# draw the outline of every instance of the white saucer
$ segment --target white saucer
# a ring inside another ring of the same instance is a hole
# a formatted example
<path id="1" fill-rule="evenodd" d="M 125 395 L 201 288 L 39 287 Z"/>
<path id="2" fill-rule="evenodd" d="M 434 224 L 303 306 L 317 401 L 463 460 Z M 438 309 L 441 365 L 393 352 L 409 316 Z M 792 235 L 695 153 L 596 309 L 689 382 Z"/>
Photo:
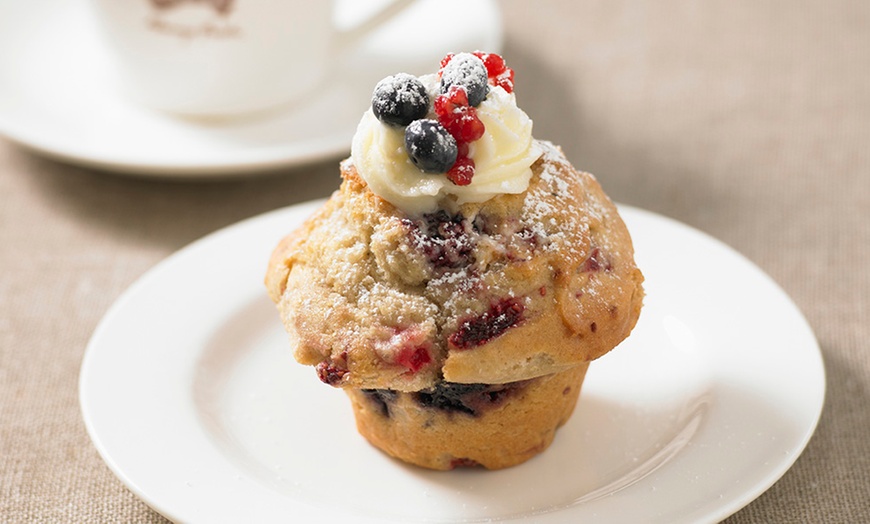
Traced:
<path id="1" fill-rule="evenodd" d="M 109 467 L 134 493 L 166 517 L 183 522 L 429 523 L 498 521 L 546 523 L 587 522 L 703 523 L 720 521 L 760 495 L 787 471 L 808 443 L 818 421 L 824 400 L 825 376 L 819 349 L 810 327 L 785 293 L 765 274 L 727 246 L 680 223 L 632 207 L 620 208 L 635 243 L 638 264 L 645 273 L 647 295 L 639 323 L 627 341 L 591 365 L 574 416 L 560 429 L 551 448 L 523 465 L 499 471 L 461 470 L 434 473 L 397 462 L 371 447 L 356 431 L 348 398 L 320 382 L 312 368 L 294 363 L 288 340 L 261 281 L 272 246 L 321 204 L 314 201 L 259 216 L 214 233 L 167 258 L 135 283 L 110 309 L 89 341 L 80 376 L 80 400 L 88 433 Z"/>
<path id="2" fill-rule="evenodd" d="M 292 166 L 347 153 L 353 132 L 369 100 L 374 83 L 385 76 L 399 71 L 421 74 L 435 70 L 441 57 L 449 51 L 479 49 L 499 51 L 502 41 L 500 14 L 494 0 L 419 0 L 362 42 L 339 63 L 319 94 L 267 116 L 219 123 L 187 120 L 133 106 L 119 94 L 85 0 L 0 0 L 0 111 L 0 132 L 19 144 L 58 159 L 119 172 L 153 176 L 196 176 L 241 175 L 252 171 Z M 344 0 L 338 3 L 337 12 L 360 11 L 359 0 Z M 443 24 L 444 14 L 461 11 L 463 16 L 450 17 L 450 24 Z M 347 23 L 347 15 L 335 17 Z"/>

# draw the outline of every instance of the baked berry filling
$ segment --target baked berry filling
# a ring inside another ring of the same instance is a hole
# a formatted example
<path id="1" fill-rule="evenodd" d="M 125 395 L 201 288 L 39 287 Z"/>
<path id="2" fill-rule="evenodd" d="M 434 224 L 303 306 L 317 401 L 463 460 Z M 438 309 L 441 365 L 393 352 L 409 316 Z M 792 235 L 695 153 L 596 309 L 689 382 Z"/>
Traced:
<path id="1" fill-rule="evenodd" d="M 322 382 L 335 387 L 340 384 L 345 374 L 347 374 L 348 370 L 326 361 L 321 361 L 315 368 L 319 378 Z"/>
<path id="2" fill-rule="evenodd" d="M 594 247 L 591 251 L 589 256 L 583 263 L 580 269 L 584 272 L 589 272 L 608 271 L 612 270 L 612 265 L 609 259 L 604 255 L 599 247 Z"/>
<path id="3" fill-rule="evenodd" d="M 467 384 L 444 382 L 440 382 L 432 389 L 409 393 L 414 401 L 422 407 L 452 413 L 461 413 L 475 417 L 479 416 L 489 409 L 499 406 L 512 395 L 520 391 L 531 381 L 525 380 L 504 384 Z M 399 393 L 395 391 L 386 389 L 363 389 L 362 391 L 379 412 L 388 419 L 391 415 L 391 406 L 398 399 Z"/>
<path id="4" fill-rule="evenodd" d="M 343 351 L 335 358 L 327 358 L 327 360 L 322 361 L 316 365 L 315 369 L 319 379 L 323 382 L 334 387 L 338 387 L 342 381 L 343 377 L 349 372 L 347 368 L 347 352 Z"/>
<path id="5" fill-rule="evenodd" d="M 517 298 L 512 297 L 502 299 L 492 304 L 489 309 L 480 315 L 463 320 L 458 329 L 447 338 L 451 347 L 457 349 L 470 349 L 482 345 L 499 336 L 523 320 L 524 305 Z"/>
<path id="6" fill-rule="evenodd" d="M 457 458 L 450 461 L 450 469 L 462 468 L 469 467 L 480 467 L 481 465 L 480 463 L 472 459 L 468 458 Z"/>
<path id="7" fill-rule="evenodd" d="M 395 401 L 398 396 L 396 391 L 385 389 L 363 389 L 361 390 L 384 417 L 388 418 L 391 416 L 390 405 Z"/>
<path id="8" fill-rule="evenodd" d="M 431 355 L 425 346 L 420 346 L 416 347 L 405 347 L 400 350 L 396 357 L 396 363 L 408 368 L 411 373 L 415 373 L 417 372 L 432 361 Z"/>
<path id="9" fill-rule="evenodd" d="M 422 406 L 449 412 L 464 413 L 473 416 L 478 416 L 488 408 L 500 405 L 517 387 L 511 384 L 490 385 L 486 384 L 464 384 L 441 382 L 434 389 L 415 392 L 415 400 Z"/>
<path id="10" fill-rule="evenodd" d="M 403 219 L 403 223 L 411 228 L 412 241 L 417 249 L 421 251 L 435 268 L 455 268 L 464 267 L 474 262 L 473 254 L 475 243 L 472 234 L 478 234 L 476 226 L 460 214 L 451 216 L 443 210 L 424 215 L 420 220 Z"/>

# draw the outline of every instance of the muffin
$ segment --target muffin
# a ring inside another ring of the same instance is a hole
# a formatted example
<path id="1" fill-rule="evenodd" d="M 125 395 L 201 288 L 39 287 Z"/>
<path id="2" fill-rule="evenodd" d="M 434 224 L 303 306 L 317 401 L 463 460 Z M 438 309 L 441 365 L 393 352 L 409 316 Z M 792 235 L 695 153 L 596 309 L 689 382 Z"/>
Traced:
<path id="1" fill-rule="evenodd" d="M 407 462 L 438 470 L 478 464 L 493 470 L 519 464 L 546 449 L 574 409 L 589 362 L 608 352 L 629 335 L 638 318 L 643 299 L 642 275 L 634 263 L 631 238 L 615 207 L 592 175 L 576 170 L 555 145 L 532 138 L 532 121 L 516 106 L 512 70 L 495 54 L 464 53 L 446 56 L 438 73 L 421 77 L 398 73 L 375 86 L 372 108 L 364 114 L 353 141 L 351 157 L 340 164 L 343 183 L 322 208 L 278 244 L 269 262 L 265 284 L 286 328 L 297 362 L 313 366 L 322 382 L 345 390 L 351 399 L 359 432 L 380 450 Z"/>

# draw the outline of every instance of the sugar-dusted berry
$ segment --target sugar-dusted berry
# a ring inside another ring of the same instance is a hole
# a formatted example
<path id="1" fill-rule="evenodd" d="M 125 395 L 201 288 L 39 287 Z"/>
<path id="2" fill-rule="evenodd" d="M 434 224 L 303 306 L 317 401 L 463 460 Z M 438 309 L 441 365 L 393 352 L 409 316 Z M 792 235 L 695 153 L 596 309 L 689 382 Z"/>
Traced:
<path id="1" fill-rule="evenodd" d="M 464 186 L 471 183 L 475 169 L 475 165 L 474 160 L 465 156 L 459 156 L 454 164 L 446 174 L 446 177 L 454 184 L 458 186 Z"/>
<path id="2" fill-rule="evenodd" d="M 456 140 L 459 143 L 469 143 L 478 139 L 485 133 L 485 127 L 482 121 L 478 118 L 476 109 L 470 105 L 467 91 L 461 86 L 453 86 L 444 94 L 437 96 L 433 105 L 434 110 L 440 122 Z"/>
<path id="3" fill-rule="evenodd" d="M 443 69 L 452 59 L 455 55 L 454 53 L 448 53 L 440 62 L 440 68 Z M 439 69 L 439 80 L 440 78 L 441 72 Z"/>
<path id="4" fill-rule="evenodd" d="M 422 171 L 428 173 L 446 173 L 455 163 L 457 156 L 457 144 L 453 136 L 437 121 L 426 119 L 412 121 L 406 128 L 404 137 L 405 147 L 412 162 Z"/>
<path id="5" fill-rule="evenodd" d="M 372 110 L 375 116 L 382 122 L 389 125 L 400 127 L 406 126 L 415 120 L 425 117 L 429 109 L 430 99 L 426 89 L 422 82 L 411 74 L 400 73 L 385 78 L 376 85 L 372 97 Z"/>
<path id="6" fill-rule="evenodd" d="M 514 74 L 513 70 L 507 67 L 505 61 L 500 55 L 493 53 L 486 53 L 478 51 L 473 54 L 482 60 L 487 71 L 488 80 L 491 85 L 502 87 L 507 93 L 513 93 L 513 86 Z"/>
<path id="7" fill-rule="evenodd" d="M 503 72 L 507 68 L 504 60 L 500 55 L 493 53 L 486 53 L 478 51 L 473 53 L 476 56 L 482 60 L 487 70 L 488 76 L 492 78 Z"/>
<path id="8" fill-rule="evenodd" d="M 514 88 L 514 70 L 508 68 L 494 78 L 493 83 L 494 85 L 502 87 L 507 93 L 512 93 Z"/>
<path id="9" fill-rule="evenodd" d="M 485 99 L 489 89 L 487 70 L 482 59 L 469 53 L 459 53 L 451 58 L 441 69 L 441 77 L 440 92 L 446 95 L 452 86 L 460 86 L 465 88 L 468 98 L 468 103 L 475 108 Z"/>
<path id="10" fill-rule="evenodd" d="M 461 213 L 451 215 L 442 209 L 434 213 L 427 213 L 420 219 L 414 220 L 408 219 L 402 220 L 410 230 L 412 241 L 417 249 L 425 255 L 434 267 L 439 269 L 464 267 L 474 263 L 474 252 L 477 235 L 474 224 L 469 222 Z"/>

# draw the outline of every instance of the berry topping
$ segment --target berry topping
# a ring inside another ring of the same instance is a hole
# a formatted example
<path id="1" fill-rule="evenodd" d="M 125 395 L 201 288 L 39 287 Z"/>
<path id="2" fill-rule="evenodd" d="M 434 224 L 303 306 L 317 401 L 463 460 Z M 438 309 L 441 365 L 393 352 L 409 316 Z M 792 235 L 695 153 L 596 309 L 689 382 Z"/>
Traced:
<path id="1" fill-rule="evenodd" d="M 461 323 L 458 330 L 449 336 L 448 341 L 453 348 L 460 349 L 470 349 L 482 345 L 499 336 L 522 320 L 524 305 L 517 298 L 505 298 L 491 305 L 489 309 L 481 315 L 467 319 Z"/>
<path id="2" fill-rule="evenodd" d="M 385 78 L 376 86 L 372 100 L 372 112 L 383 123 L 397 127 L 405 126 L 405 147 L 411 160 L 417 168 L 426 173 L 444 173 L 454 185 L 463 186 L 471 184 L 475 171 L 475 162 L 469 155 L 468 144 L 481 138 L 485 132 L 485 126 L 478 116 L 476 108 L 486 97 L 491 85 L 503 87 L 509 93 L 513 91 L 513 72 L 498 54 L 478 52 L 472 53 L 448 54 L 441 60 L 439 74 L 441 91 L 432 104 L 438 121 L 425 119 L 429 106 L 429 98 L 425 86 L 414 76 L 403 73 Z"/>
<path id="3" fill-rule="evenodd" d="M 468 144 L 480 138 L 485 133 L 485 126 L 477 115 L 476 109 L 470 105 L 465 87 L 453 85 L 446 94 L 437 96 L 434 103 L 434 110 L 440 122 L 456 140 L 458 149 L 457 160 L 447 172 L 447 178 L 457 186 L 464 186 L 471 183 L 474 173 L 475 165 L 473 160 L 468 157 Z"/>
<path id="4" fill-rule="evenodd" d="M 477 140 L 484 134 L 485 126 L 478 117 L 476 109 L 469 105 L 469 98 L 465 89 L 461 86 L 453 86 L 444 94 L 437 96 L 433 105 L 440 122 L 459 143 L 468 143 Z"/>
<path id="5" fill-rule="evenodd" d="M 458 156 L 457 160 L 461 157 L 468 157 L 469 155 L 469 146 L 467 142 L 457 142 Z"/>
<path id="6" fill-rule="evenodd" d="M 500 55 L 493 53 L 486 53 L 479 51 L 472 53 L 483 61 L 487 71 L 488 77 L 494 77 L 505 71 L 506 67 L 505 61 Z"/>
<path id="7" fill-rule="evenodd" d="M 464 186 L 470 184 L 473 178 L 475 165 L 474 161 L 466 156 L 459 156 L 453 166 L 446 172 L 446 177 L 454 184 L 458 186 Z"/>
<path id="8" fill-rule="evenodd" d="M 386 77 L 377 84 L 372 95 L 372 110 L 375 116 L 382 122 L 389 125 L 401 127 L 406 126 L 415 120 L 425 117 L 428 111 L 430 102 L 428 93 L 422 82 L 412 75 L 404 73 L 400 73 L 395 75 Z"/>
<path id="9" fill-rule="evenodd" d="M 513 70 L 507 67 L 503 58 L 497 54 L 478 52 L 472 53 L 483 61 L 487 72 L 488 80 L 490 84 L 502 87 L 507 93 L 513 93 L 513 86 L 514 74 Z"/>
<path id="10" fill-rule="evenodd" d="M 447 93 L 452 86 L 460 86 L 465 88 L 470 105 L 476 107 L 485 99 L 489 89 L 488 80 L 488 72 L 483 60 L 469 53 L 460 53 L 449 58 L 440 71 L 441 75 L 440 93 Z"/>
<path id="11" fill-rule="evenodd" d="M 458 152 L 456 141 L 452 135 L 439 123 L 433 120 L 421 119 L 412 122 L 406 127 L 404 137 L 405 147 L 412 162 L 422 171 L 428 173 L 445 173 L 452 167 L 456 160 Z"/>

